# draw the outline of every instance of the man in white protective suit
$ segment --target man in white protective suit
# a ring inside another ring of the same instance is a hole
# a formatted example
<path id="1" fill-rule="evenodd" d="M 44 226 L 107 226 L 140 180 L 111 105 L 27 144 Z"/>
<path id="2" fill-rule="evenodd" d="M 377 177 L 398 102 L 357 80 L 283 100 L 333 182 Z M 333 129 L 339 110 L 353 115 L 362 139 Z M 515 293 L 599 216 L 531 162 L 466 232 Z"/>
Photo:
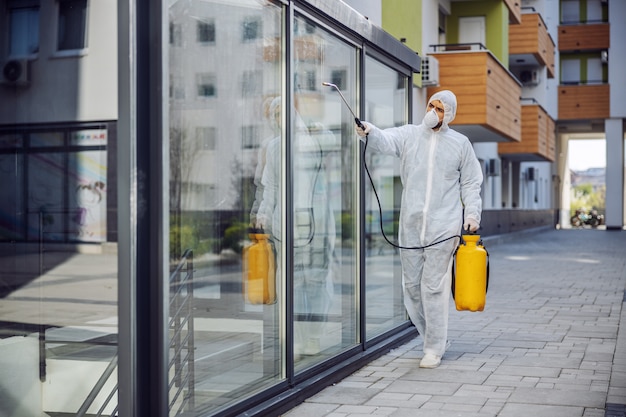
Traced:
<path id="1" fill-rule="evenodd" d="M 407 125 L 386 129 L 380 129 L 370 123 L 363 122 L 364 129 L 357 126 L 357 134 L 361 137 L 368 137 L 368 147 L 378 152 L 400 158 L 403 189 L 400 214 L 399 246 L 406 248 L 422 247 L 459 234 L 460 230 L 477 231 L 481 220 L 482 202 L 480 194 L 483 177 L 481 166 L 467 137 L 450 128 L 449 124 L 455 117 L 457 105 L 456 97 L 450 90 L 436 92 L 429 100 L 424 118 L 420 125 Z M 459 239 L 449 239 L 424 249 L 401 249 L 402 278 L 405 306 L 410 318 L 423 338 L 423 357 L 420 362 L 421 368 L 436 368 L 440 363 L 448 344 L 447 337 L 453 255 Z"/>

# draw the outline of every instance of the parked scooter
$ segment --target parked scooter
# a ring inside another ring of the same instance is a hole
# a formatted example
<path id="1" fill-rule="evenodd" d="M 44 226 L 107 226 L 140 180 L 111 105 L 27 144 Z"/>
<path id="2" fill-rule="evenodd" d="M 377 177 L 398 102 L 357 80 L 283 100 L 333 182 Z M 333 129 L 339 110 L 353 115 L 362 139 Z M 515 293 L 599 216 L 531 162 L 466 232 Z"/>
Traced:
<path id="1" fill-rule="evenodd" d="M 578 209 L 573 217 L 572 215 L 570 222 L 572 226 L 577 227 L 583 227 L 586 225 L 596 228 L 600 225 L 604 224 L 604 215 L 598 213 L 598 209 L 592 209 L 586 213 L 583 209 Z"/>

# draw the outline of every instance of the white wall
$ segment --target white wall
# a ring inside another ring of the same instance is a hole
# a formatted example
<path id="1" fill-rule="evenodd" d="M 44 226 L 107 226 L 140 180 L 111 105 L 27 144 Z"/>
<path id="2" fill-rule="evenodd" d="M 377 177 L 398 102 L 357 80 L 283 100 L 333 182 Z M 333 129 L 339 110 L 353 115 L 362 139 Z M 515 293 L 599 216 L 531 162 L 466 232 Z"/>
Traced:
<path id="1" fill-rule="evenodd" d="M 624 77 L 626 65 L 626 50 L 623 43 L 626 38 L 626 26 L 623 19 L 626 15 L 626 2 L 622 0 L 610 0 L 608 4 L 609 10 L 609 17 L 611 46 L 608 51 L 608 64 L 609 82 L 611 90 L 610 97 L 610 106 L 611 118 L 626 118 L 626 107 L 625 103 L 626 91 L 626 77 Z"/>
<path id="2" fill-rule="evenodd" d="M 117 4 L 116 0 L 101 0 L 88 3 L 87 31 L 86 38 L 87 47 L 80 51 L 56 51 L 58 3 L 56 0 L 42 0 L 40 11 L 40 42 L 38 54 L 30 57 L 29 71 L 30 85 L 22 87 L 0 86 L 0 123 L 41 123 L 101 120 L 114 120 L 118 118 L 117 99 Z"/>
<path id="3" fill-rule="evenodd" d="M 368 17 L 368 20 L 377 26 L 382 27 L 382 7 L 381 0 L 341 0 L 345 3 L 364 16 Z"/>

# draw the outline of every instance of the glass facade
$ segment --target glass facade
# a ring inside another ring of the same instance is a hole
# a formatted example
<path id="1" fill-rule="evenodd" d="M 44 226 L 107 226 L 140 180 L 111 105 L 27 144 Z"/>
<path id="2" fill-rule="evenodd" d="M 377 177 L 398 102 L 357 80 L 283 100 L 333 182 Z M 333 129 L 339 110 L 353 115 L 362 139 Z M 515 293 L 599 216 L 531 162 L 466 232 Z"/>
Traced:
<path id="1" fill-rule="evenodd" d="M 368 339 L 390 330 L 407 319 L 402 296 L 402 278 L 399 251 L 388 242 L 397 243 L 399 213 L 402 189 L 398 166 L 396 158 L 367 151 L 363 158 L 375 189 L 371 187 L 369 180 L 365 188 L 366 272 L 366 318 Z M 407 93 L 410 80 L 408 76 L 372 57 L 368 56 L 366 62 L 365 88 L 367 92 L 366 103 L 366 119 L 381 128 L 399 126 L 408 123 L 408 106 Z"/>
<path id="2" fill-rule="evenodd" d="M 366 152 L 365 158 L 380 196 L 381 213 L 363 170 L 364 145 L 353 131 L 356 114 L 384 128 L 409 122 L 412 74 L 419 66 L 419 57 L 391 37 L 370 24 L 340 1 L 334 7 L 318 1 L 194 0 L 167 2 L 161 10 L 132 2 L 26 1 L 0 0 L 0 20 L 12 23 L 5 26 L 0 54 L 12 63 L 0 86 L 0 170 L 4 174 L 0 202 L 0 415 L 157 415 L 275 415 L 316 384 L 355 369 L 382 351 L 414 335 L 403 308 L 398 255 L 381 234 L 380 218 L 387 236 L 396 239 L 400 184 L 392 161 Z M 82 50 L 58 60 L 58 48 Z M 109 38 L 113 27 L 127 43 Z"/>

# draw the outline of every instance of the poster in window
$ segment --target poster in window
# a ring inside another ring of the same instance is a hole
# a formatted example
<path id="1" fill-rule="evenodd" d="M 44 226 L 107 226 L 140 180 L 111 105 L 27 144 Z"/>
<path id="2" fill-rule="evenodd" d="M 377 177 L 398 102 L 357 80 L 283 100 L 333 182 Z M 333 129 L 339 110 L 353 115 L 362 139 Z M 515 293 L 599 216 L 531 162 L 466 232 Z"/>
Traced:
<path id="1" fill-rule="evenodd" d="M 70 155 L 69 174 L 68 178 L 70 195 L 70 215 L 69 220 L 74 240 L 86 242 L 106 242 L 106 218 L 107 196 L 106 169 L 106 151 L 86 151 Z"/>
<path id="2" fill-rule="evenodd" d="M 85 129 L 83 130 L 75 131 L 71 132 L 70 137 L 70 145 L 87 146 L 99 146 L 107 144 L 107 129 Z"/>

